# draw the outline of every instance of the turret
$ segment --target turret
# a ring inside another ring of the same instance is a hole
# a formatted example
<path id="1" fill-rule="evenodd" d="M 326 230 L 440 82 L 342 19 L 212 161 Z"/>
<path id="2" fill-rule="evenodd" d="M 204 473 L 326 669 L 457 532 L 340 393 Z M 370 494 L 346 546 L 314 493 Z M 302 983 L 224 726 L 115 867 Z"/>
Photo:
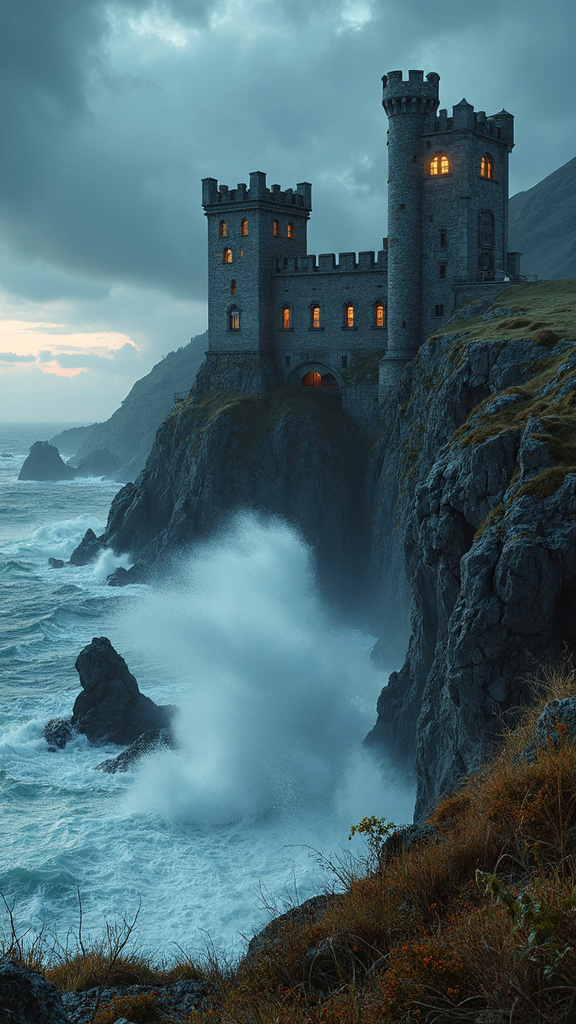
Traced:
<path id="1" fill-rule="evenodd" d="M 401 369 L 416 352 L 422 340 L 421 314 L 422 302 L 422 214 L 423 136 L 433 122 L 439 102 L 439 75 L 433 72 L 424 77 L 423 71 L 410 70 L 405 81 L 401 71 L 393 71 L 383 77 L 383 106 L 389 119 L 388 145 L 388 351 L 385 364 L 395 377 L 394 368 Z"/>

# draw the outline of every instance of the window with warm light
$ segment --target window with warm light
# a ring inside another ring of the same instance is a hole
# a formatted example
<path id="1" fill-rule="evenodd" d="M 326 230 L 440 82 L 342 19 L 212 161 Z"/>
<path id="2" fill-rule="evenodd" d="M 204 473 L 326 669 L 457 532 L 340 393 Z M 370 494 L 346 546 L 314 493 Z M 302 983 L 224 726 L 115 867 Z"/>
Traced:
<path id="1" fill-rule="evenodd" d="M 446 154 L 437 154 L 431 158 L 429 166 L 429 174 L 432 176 L 440 176 L 450 174 L 450 165 L 449 160 Z"/>
<path id="2" fill-rule="evenodd" d="M 274 220 L 272 226 L 272 232 L 274 237 L 278 237 L 279 235 L 279 224 L 277 220 Z"/>
<path id="3" fill-rule="evenodd" d="M 291 239 L 295 239 L 295 231 L 293 223 L 289 223 L 287 227 L 287 237 Z"/>
<path id="4" fill-rule="evenodd" d="M 223 262 L 227 264 L 231 264 L 233 260 L 232 257 L 232 250 L 229 248 L 225 248 L 223 252 Z"/>
<path id="5" fill-rule="evenodd" d="M 302 387 L 322 387 L 322 378 L 320 373 L 316 371 L 310 371 L 302 377 Z"/>
<path id="6" fill-rule="evenodd" d="M 221 220 L 219 226 L 219 236 L 222 237 L 227 237 L 227 222 L 223 220 Z"/>
<path id="7" fill-rule="evenodd" d="M 348 328 L 354 328 L 354 304 L 348 303 L 345 307 L 345 326 Z"/>
<path id="8" fill-rule="evenodd" d="M 385 328 L 386 325 L 385 308 L 384 304 L 379 302 L 375 304 L 374 310 L 375 314 L 375 328 Z"/>
<path id="9" fill-rule="evenodd" d="M 248 235 L 248 220 L 244 218 L 241 221 L 240 229 L 240 233 L 243 237 Z"/>
<path id="10" fill-rule="evenodd" d="M 320 305 L 313 305 L 311 308 L 311 327 L 314 329 L 320 329 Z"/>
<path id="11" fill-rule="evenodd" d="M 284 306 L 282 313 L 282 321 L 283 329 L 289 329 L 291 326 L 291 311 L 289 306 Z"/>
<path id="12" fill-rule="evenodd" d="M 240 329 L 240 311 L 234 306 L 229 312 L 229 328 L 232 332 Z"/>
<path id="13" fill-rule="evenodd" d="M 487 179 L 493 180 L 494 174 L 494 168 L 493 161 L 489 155 L 483 155 L 480 162 L 480 176 Z"/>

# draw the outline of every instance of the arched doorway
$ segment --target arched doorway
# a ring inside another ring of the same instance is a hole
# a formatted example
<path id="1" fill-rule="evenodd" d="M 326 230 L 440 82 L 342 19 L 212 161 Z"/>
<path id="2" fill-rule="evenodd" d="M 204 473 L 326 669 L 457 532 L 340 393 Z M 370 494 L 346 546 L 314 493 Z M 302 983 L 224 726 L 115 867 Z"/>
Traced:
<path id="1" fill-rule="evenodd" d="M 319 372 L 311 370 L 304 374 L 301 382 L 303 388 L 315 388 L 322 387 L 322 376 Z"/>

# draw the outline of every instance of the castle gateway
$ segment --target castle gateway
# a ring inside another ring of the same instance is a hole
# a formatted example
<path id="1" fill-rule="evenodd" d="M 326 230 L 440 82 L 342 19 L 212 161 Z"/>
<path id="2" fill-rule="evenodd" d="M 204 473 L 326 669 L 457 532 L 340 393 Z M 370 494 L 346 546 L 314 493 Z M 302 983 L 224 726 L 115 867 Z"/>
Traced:
<path id="1" fill-rule="evenodd" d="M 264 172 L 250 173 L 250 183 L 231 189 L 212 178 L 202 179 L 202 203 L 208 220 L 209 350 L 197 387 L 232 387 L 256 392 L 275 385 L 316 388 L 341 396 L 349 412 L 362 418 L 393 390 L 406 363 L 460 302 L 519 277 L 519 255 L 507 253 L 508 156 L 513 146 L 513 117 L 504 110 L 490 117 L 463 100 L 449 113 L 439 109 L 439 74 L 411 70 L 406 81 L 398 70 L 383 77 L 383 105 L 388 117 L 388 233 L 379 252 L 308 255 L 307 224 L 311 210 L 311 184 L 301 181 L 294 190 L 267 185 Z"/>

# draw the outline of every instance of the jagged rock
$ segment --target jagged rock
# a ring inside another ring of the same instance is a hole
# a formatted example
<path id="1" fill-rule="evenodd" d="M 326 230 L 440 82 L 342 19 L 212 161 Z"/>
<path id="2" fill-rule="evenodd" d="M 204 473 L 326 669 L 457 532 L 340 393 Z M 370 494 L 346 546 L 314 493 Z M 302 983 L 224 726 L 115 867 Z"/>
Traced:
<path id="1" fill-rule="evenodd" d="M 317 921 L 324 919 L 328 906 L 339 898 L 334 895 L 323 894 L 311 897 L 298 906 L 291 908 L 286 912 L 273 919 L 250 940 L 246 954 L 247 957 L 252 956 L 264 949 L 276 945 L 281 939 L 282 933 L 293 921 L 304 922 L 308 920 Z"/>
<path id="2" fill-rule="evenodd" d="M 576 742 L 576 695 L 562 699 L 550 701 L 543 710 L 538 720 L 534 741 L 526 746 L 517 760 L 532 763 L 537 759 L 539 750 L 546 749 L 551 745 L 556 749 L 560 747 L 561 741 Z"/>
<path id="3" fill-rule="evenodd" d="M 121 745 L 131 744 L 140 736 L 150 730 L 168 729 L 175 711 L 174 706 L 159 706 L 140 692 L 136 679 L 130 672 L 124 660 L 114 649 L 108 637 L 95 638 L 82 650 L 76 661 L 76 668 L 79 674 L 82 691 L 75 700 L 71 724 L 95 743 L 107 741 Z"/>
<path id="4" fill-rule="evenodd" d="M 115 758 L 107 759 L 95 766 L 97 770 L 101 770 L 112 775 L 117 772 L 125 772 L 144 756 L 162 749 L 174 749 L 175 745 L 174 739 L 170 730 L 166 728 L 147 731 L 139 736 L 129 747 Z"/>
<path id="5" fill-rule="evenodd" d="M 19 480 L 51 481 L 70 480 L 75 478 L 75 471 L 64 463 L 59 454 L 58 449 L 47 441 L 37 441 L 30 447 L 29 454 L 23 464 L 18 477 Z"/>
<path id="6" fill-rule="evenodd" d="M 89 564 L 95 561 L 106 546 L 104 542 L 96 536 L 93 530 L 90 527 L 86 532 L 80 544 L 75 548 L 70 557 L 70 564 L 76 566 L 81 566 Z"/>
<path id="7" fill-rule="evenodd" d="M 75 466 L 76 475 L 82 477 L 108 477 L 113 479 L 120 469 L 122 465 L 122 460 L 108 448 L 94 450 L 90 452 L 78 461 Z"/>
<path id="8" fill-rule="evenodd" d="M 178 1014 L 179 1019 L 201 1009 L 214 993 L 211 987 L 208 983 L 191 979 L 185 979 L 163 987 L 147 985 L 132 985 L 121 988 L 117 987 L 105 988 L 101 995 L 101 1008 L 106 1008 L 116 997 L 136 996 L 145 993 L 154 995 L 157 1005 L 163 1014 Z M 67 1024 L 89 1024 L 99 990 L 94 988 L 84 991 L 64 993 L 62 1000 L 68 1014 Z M 126 1018 L 117 1018 L 114 1024 L 118 1024 Z"/>
<path id="9" fill-rule="evenodd" d="M 39 974 L 4 957 L 0 962 L 0 1021 L 4 1024 L 70 1024 L 60 993 Z"/>
<path id="10" fill-rule="evenodd" d="M 10 459 L 14 458 L 13 454 L 9 453 L 1 453 L 0 456 L 0 458 L 6 459 Z"/>
<path id="11" fill-rule="evenodd" d="M 52 569 L 59 569 L 64 567 L 66 563 L 63 559 L 59 559 L 51 556 L 48 560 L 49 567 Z"/>
<path id="12" fill-rule="evenodd" d="M 70 720 L 55 718 L 48 721 L 44 728 L 44 736 L 49 746 L 49 750 L 64 749 L 67 743 L 72 737 L 74 730 Z"/>

